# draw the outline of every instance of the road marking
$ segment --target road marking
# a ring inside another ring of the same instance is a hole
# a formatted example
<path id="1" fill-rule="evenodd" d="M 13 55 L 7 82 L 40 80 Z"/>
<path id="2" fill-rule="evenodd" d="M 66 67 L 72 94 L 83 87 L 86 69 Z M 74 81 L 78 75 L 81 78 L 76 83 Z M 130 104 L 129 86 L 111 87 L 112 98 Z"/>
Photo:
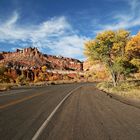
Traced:
<path id="1" fill-rule="evenodd" d="M 39 94 L 32 95 L 21 99 L 10 102 L 6 104 L 0 106 L 0 109 L 3 109 L 7 107 L 12 106 L 14 105 L 22 102 L 30 99 L 41 95 L 44 93 L 37 93 Z"/>
<path id="2" fill-rule="evenodd" d="M 28 89 L 28 90 L 21 91 L 17 91 L 14 93 L 5 93 L 7 94 L 4 93 L 0 94 L 0 97 L 3 96 L 13 95 L 21 93 L 25 93 L 30 90 L 32 89 Z"/>
<path id="3" fill-rule="evenodd" d="M 32 140 L 37 140 L 41 134 L 48 124 L 49 122 L 52 118 L 56 112 L 60 107 L 72 93 L 81 87 L 83 86 L 80 86 L 76 88 L 69 92 L 62 100 L 55 108 L 48 117 L 37 131 L 33 137 Z"/>

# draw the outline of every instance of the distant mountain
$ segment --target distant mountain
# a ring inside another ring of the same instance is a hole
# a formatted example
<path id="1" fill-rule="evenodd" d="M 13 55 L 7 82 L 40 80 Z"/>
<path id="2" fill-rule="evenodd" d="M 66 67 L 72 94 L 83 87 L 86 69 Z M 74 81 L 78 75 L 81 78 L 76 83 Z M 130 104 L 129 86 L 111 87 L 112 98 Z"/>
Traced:
<path id="1" fill-rule="evenodd" d="M 34 67 L 38 67 L 38 68 L 42 66 L 46 65 L 48 69 L 59 70 L 65 70 L 82 71 L 83 69 L 83 63 L 80 61 L 76 59 L 64 57 L 62 56 L 56 56 L 40 53 L 37 48 L 28 47 L 30 48 L 28 48 L 24 48 L 23 50 L 17 49 L 16 52 L 0 52 L 0 64 L 2 65 L 6 65 L 8 67 L 27 67 L 29 68 Z"/>

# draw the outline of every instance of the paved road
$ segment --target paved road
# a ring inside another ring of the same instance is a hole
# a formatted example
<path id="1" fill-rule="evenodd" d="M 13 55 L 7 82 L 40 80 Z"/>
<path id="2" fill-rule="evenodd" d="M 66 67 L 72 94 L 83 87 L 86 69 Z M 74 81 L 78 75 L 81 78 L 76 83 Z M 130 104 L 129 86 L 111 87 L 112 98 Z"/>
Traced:
<path id="1" fill-rule="evenodd" d="M 37 140 L 140 140 L 140 109 L 129 105 L 127 105 L 107 96 L 102 92 L 96 89 L 93 84 L 84 84 L 82 87 L 75 91 L 73 93 L 64 103 L 56 113 L 46 127 Z M 39 128 L 61 100 L 73 89 L 83 84 L 68 84 L 66 85 L 57 85 L 39 88 L 27 89 L 22 89 L 8 92 L 0 95 L 0 140 L 31 140 Z"/>

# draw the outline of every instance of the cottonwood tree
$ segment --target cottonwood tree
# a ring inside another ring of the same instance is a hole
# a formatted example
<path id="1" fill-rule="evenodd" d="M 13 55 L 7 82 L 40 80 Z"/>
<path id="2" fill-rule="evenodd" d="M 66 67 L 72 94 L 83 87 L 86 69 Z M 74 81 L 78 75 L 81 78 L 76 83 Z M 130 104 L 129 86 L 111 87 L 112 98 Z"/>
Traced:
<path id="1" fill-rule="evenodd" d="M 140 69 L 140 31 L 138 34 L 130 39 L 127 44 L 125 50 L 129 58 L 130 60 L 131 58 L 131 63 L 138 67 L 139 71 Z"/>
<path id="2" fill-rule="evenodd" d="M 95 39 L 89 41 L 85 43 L 85 48 L 84 52 L 87 57 L 91 60 L 96 61 L 94 60 L 99 60 L 103 63 L 105 64 L 111 75 L 113 84 L 115 86 L 117 86 L 118 83 L 120 78 L 120 75 L 125 75 L 135 70 L 135 67 L 129 61 L 125 55 L 126 55 L 125 50 L 126 45 L 130 37 L 130 33 L 128 31 L 124 30 L 113 31 L 109 30 L 110 31 L 105 31 L 103 32 L 98 34 Z"/>

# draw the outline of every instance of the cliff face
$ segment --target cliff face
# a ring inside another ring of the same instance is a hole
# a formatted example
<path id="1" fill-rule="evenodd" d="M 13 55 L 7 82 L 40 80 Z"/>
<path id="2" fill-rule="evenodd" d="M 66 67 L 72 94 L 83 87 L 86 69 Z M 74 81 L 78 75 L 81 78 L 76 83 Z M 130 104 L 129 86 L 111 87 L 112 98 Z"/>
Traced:
<path id="1" fill-rule="evenodd" d="M 0 64 L 11 65 L 12 67 L 14 66 L 31 67 L 40 67 L 44 65 L 46 65 L 48 69 L 59 70 L 65 70 L 82 71 L 83 69 L 83 63 L 76 59 L 68 58 L 60 56 L 54 56 L 40 53 L 37 48 L 33 48 L 29 47 L 31 48 L 26 48 L 22 50 L 17 49 L 17 51 L 15 52 L 4 52 L 0 53 Z"/>
<path id="2" fill-rule="evenodd" d="M 105 69 L 106 69 L 104 64 L 98 61 L 94 62 L 94 63 L 87 60 L 83 63 L 83 70 L 86 71 L 95 71 L 93 72 L 100 71 L 105 71 Z"/>
<path id="3" fill-rule="evenodd" d="M 86 60 L 83 64 L 83 68 L 84 72 L 88 75 L 86 76 L 90 76 L 88 77 L 91 78 L 95 80 L 95 79 L 98 80 L 108 80 L 110 77 L 106 67 L 105 66 L 102 62 L 98 61 L 90 62 L 92 61 Z"/>

